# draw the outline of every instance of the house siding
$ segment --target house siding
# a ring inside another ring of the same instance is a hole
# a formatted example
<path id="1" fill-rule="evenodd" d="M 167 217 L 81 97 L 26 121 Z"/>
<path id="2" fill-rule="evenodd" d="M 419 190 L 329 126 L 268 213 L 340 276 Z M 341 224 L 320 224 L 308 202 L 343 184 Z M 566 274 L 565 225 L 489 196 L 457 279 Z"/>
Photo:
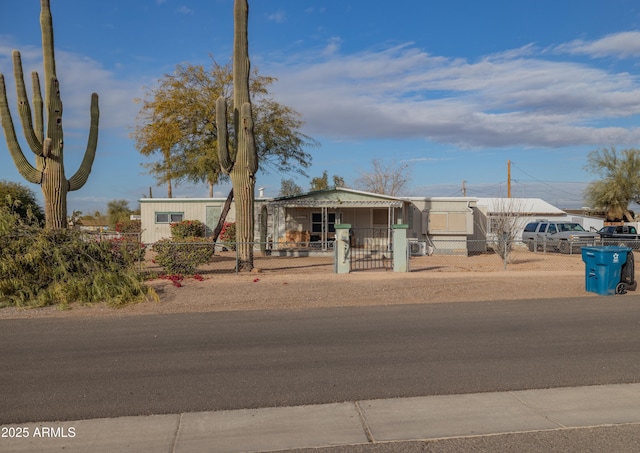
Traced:
<path id="1" fill-rule="evenodd" d="M 171 238 L 170 223 L 156 223 L 156 213 L 182 213 L 182 220 L 198 220 L 204 223 L 207 228 L 207 234 L 211 234 L 212 229 L 218 221 L 225 199 L 184 199 L 177 198 L 173 199 L 144 199 L 140 200 L 141 212 L 141 220 L 143 229 L 142 234 L 142 241 L 146 243 L 153 243 L 164 238 Z M 226 220 L 232 223 L 235 219 L 235 211 L 233 203 Z M 217 216 L 212 217 L 211 212 L 208 219 L 207 210 L 213 208 L 217 212 Z"/>

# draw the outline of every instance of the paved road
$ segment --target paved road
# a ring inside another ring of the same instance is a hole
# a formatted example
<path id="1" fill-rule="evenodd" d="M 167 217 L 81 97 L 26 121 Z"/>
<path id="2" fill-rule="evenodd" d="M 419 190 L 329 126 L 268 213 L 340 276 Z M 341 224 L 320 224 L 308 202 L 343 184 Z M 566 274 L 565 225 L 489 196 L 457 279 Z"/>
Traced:
<path id="1" fill-rule="evenodd" d="M 623 297 L 510 302 L 467 303 L 286 311 L 219 313 L 91 319 L 0 320 L 1 359 L 0 364 L 0 424 L 45 420 L 74 420 L 104 417 L 311 404 L 421 395 L 454 394 L 600 384 L 640 382 L 640 296 L 630 295 Z"/>

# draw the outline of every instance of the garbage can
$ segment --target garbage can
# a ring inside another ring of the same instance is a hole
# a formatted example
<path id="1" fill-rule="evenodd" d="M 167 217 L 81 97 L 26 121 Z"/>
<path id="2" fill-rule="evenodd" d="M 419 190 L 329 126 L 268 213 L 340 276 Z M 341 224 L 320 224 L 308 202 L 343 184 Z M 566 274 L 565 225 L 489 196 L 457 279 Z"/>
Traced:
<path id="1" fill-rule="evenodd" d="M 622 281 L 622 268 L 627 262 L 627 255 L 632 255 L 632 249 L 628 247 L 614 246 L 601 246 L 597 247 L 582 247 L 582 259 L 585 263 L 585 287 L 586 291 L 596 293 L 600 295 L 607 295 L 622 294 L 626 293 L 627 288 L 627 284 Z"/>

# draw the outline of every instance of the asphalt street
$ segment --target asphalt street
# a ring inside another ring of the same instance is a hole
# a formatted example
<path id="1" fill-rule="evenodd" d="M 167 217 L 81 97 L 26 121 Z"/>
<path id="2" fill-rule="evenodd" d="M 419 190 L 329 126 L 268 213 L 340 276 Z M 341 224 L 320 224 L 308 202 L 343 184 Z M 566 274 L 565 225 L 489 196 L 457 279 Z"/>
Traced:
<path id="1" fill-rule="evenodd" d="M 0 424 L 47 420 L 74 420 L 154 414 L 167 414 L 265 407 L 278 407 L 413 396 L 446 395 L 640 382 L 640 296 L 631 295 L 613 298 L 514 301 L 280 311 L 211 313 L 95 318 L 0 320 L 1 367 Z"/>

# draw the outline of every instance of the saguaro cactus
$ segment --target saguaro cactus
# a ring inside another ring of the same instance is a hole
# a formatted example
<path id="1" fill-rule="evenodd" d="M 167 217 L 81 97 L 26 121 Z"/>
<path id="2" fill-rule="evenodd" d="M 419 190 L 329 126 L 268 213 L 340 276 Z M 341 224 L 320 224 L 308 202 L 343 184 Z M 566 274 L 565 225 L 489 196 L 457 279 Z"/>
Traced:
<path id="1" fill-rule="evenodd" d="M 17 93 L 18 109 L 25 137 L 29 147 L 35 155 L 35 167 L 27 160 L 18 142 L 7 99 L 4 76 L 0 73 L 0 116 L 8 148 L 15 164 L 22 176 L 29 182 L 40 185 L 44 196 L 46 227 L 56 229 L 67 228 L 67 193 L 81 188 L 86 182 L 91 171 L 97 146 L 99 114 L 97 93 L 92 93 L 90 131 L 86 151 L 79 169 L 71 178 L 67 179 L 64 172 L 63 153 L 62 104 L 55 67 L 53 27 L 49 0 L 41 0 L 41 22 L 45 88 L 45 98 L 43 102 L 38 74 L 32 72 L 33 96 L 33 117 L 26 91 L 20 53 L 14 50 L 12 54 Z M 43 111 L 46 107 L 46 136 Z"/>
<path id="2" fill-rule="evenodd" d="M 236 215 L 236 236 L 238 244 L 238 271 L 251 271 L 253 267 L 254 218 L 255 174 L 258 169 L 258 159 L 255 144 L 252 110 L 249 91 L 250 62 L 248 52 L 248 0 L 234 0 L 233 97 L 233 125 L 235 133 L 235 154 L 230 148 L 228 141 L 227 116 L 226 101 L 224 97 L 217 98 L 216 107 L 216 119 L 218 131 L 218 148 L 220 165 L 223 171 L 230 175 L 235 199 Z"/>

